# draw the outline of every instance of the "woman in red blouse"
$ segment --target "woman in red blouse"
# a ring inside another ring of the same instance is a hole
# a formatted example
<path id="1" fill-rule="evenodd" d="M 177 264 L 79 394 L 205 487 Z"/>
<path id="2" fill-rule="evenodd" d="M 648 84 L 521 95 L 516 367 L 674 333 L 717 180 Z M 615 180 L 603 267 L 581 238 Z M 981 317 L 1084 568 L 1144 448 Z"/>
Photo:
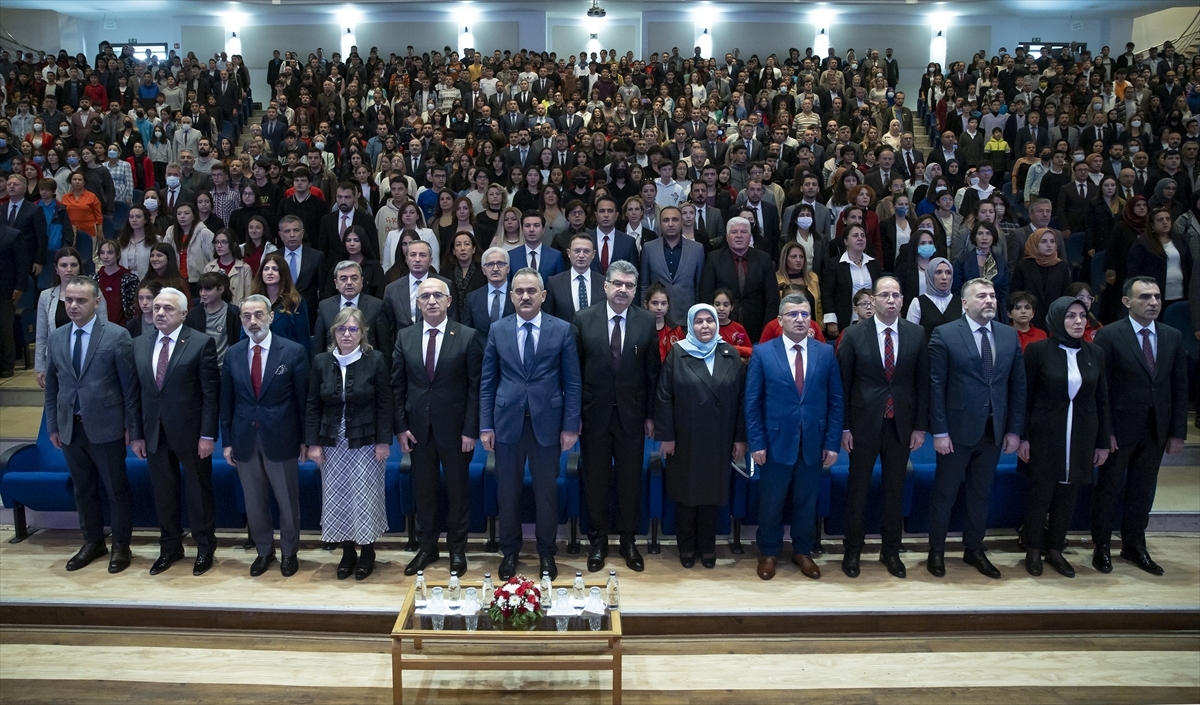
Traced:
<path id="1" fill-rule="evenodd" d="M 660 283 L 656 282 L 647 287 L 644 295 L 646 308 L 656 316 L 656 328 L 659 334 L 660 352 L 660 357 L 664 362 L 673 345 L 686 337 L 682 329 L 669 319 L 669 298 L 666 288 Z"/>

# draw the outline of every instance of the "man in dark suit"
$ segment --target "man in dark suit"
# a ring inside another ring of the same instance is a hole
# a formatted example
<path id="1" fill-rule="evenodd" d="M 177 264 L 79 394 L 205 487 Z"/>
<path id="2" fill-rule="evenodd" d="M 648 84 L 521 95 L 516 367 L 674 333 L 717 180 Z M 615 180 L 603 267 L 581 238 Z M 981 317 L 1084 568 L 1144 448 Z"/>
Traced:
<path id="1" fill-rule="evenodd" d="M 719 127 L 715 123 L 711 123 L 705 127 L 705 133 L 702 144 L 707 155 L 709 161 L 714 164 L 724 164 L 727 160 L 726 158 L 729 146 L 722 135 L 719 135 Z"/>
<path id="2" fill-rule="evenodd" d="M 1100 193 L 1100 189 L 1089 177 L 1089 168 L 1086 162 L 1080 162 L 1073 165 L 1074 180 L 1059 188 L 1055 213 L 1064 238 L 1073 232 L 1082 233 L 1085 229 L 1088 210 L 1091 203 Z"/>
<path id="3" fill-rule="evenodd" d="M 4 224 L 0 224 L 0 261 L 5 262 L 6 266 L 0 267 L 0 379 L 14 376 L 16 349 L 14 333 L 15 307 L 27 286 L 33 285 L 29 275 L 33 258 L 29 244 L 18 229 Z"/>
<path id="4" fill-rule="evenodd" d="M 545 218 L 540 212 L 531 210 L 522 214 L 522 233 L 525 244 L 509 251 L 511 271 L 519 271 L 527 266 L 536 270 L 545 280 L 565 270 L 561 254 L 557 250 L 542 243 L 545 226 Z"/>
<path id="5" fill-rule="evenodd" d="M 575 112 L 575 106 L 574 102 L 568 102 L 566 108 L 566 112 L 558 118 L 558 127 L 559 131 L 568 135 L 570 139 L 573 139 L 576 133 L 584 127 L 584 120 L 579 114 Z"/>
<path id="6" fill-rule="evenodd" d="M 365 234 L 362 244 L 364 256 L 381 262 L 378 251 L 379 238 L 374 220 L 368 211 L 357 207 L 361 189 L 349 182 L 342 182 L 337 187 L 333 212 L 328 213 L 322 218 L 316 246 L 324 253 L 328 262 L 337 262 L 349 257 L 343 243 L 345 232 L 355 225 L 362 228 Z"/>
<path id="7" fill-rule="evenodd" d="M 930 375 L 930 428 L 938 456 L 934 488 L 929 509 L 930 549 L 927 568 L 936 578 L 945 576 L 944 547 L 952 510 L 962 485 L 966 482 L 966 500 L 964 508 L 963 560 L 989 578 L 1000 578 L 1000 572 L 987 560 L 983 545 L 991 490 L 1000 454 L 1016 452 L 1024 426 L 1026 398 L 1025 370 L 1015 329 L 994 323 L 997 305 L 994 286 L 983 278 L 966 282 L 961 291 L 964 317 L 935 329 L 929 343 Z"/>
<path id="8" fill-rule="evenodd" d="M 910 452 L 923 445 L 927 423 L 929 392 L 928 349 L 921 326 L 900 318 L 903 302 L 899 280 L 887 275 L 874 281 L 874 323 L 849 327 L 836 349 L 846 400 L 841 447 L 850 454 L 846 507 L 845 552 L 841 570 L 852 579 L 860 573 L 859 559 L 865 540 L 863 514 L 876 460 L 880 460 L 884 502 L 883 546 L 879 557 L 891 575 L 903 579 L 907 573 L 899 554 L 903 527 L 903 488 Z"/>
<path id="9" fill-rule="evenodd" d="M 608 553 L 608 537 L 614 528 L 619 535 L 620 555 L 631 570 L 641 572 L 645 566 L 635 542 L 641 494 L 641 475 L 644 439 L 654 436 L 653 406 L 661 360 L 654 314 L 641 307 L 633 306 L 639 282 L 637 268 L 627 261 L 616 261 L 609 267 L 603 287 L 606 300 L 579 311 L 572 325 L 583 378 L 585 402 L 582 412 L 583 487 L 590 521 L 589 539 L 592 544 L 586 566 L 591 573 L 603 569 Z M 610 490 L 615 480 L 617 499 L 617 517 L 614 523 L 609 516 Z"/>
<path id="10" fill-rule="evenodd" d="M 425 241 L 414 241 L 409 244 L 405 259 L 409 268 L 409 274 L 388 284 L 384 291 L 383 299 L 390 309 L 390 319 L 397 331 L 421 321 L 417 300 L 419 286 L 428 279 L 440 280 L 451 286 L 452 282 L 432 271 L 432 247 Z"/>
<path id="11" fill-rule="evenodd" d="M 60 326 L 50 334 L 45 386 L 44 418 L 51 443 L 63 452 L 71 479 L 85 544 L 66 564 L 67 571 L 77 571 L 108 552 L 104 539 L 105 522 L 100 496 L 101 481 L 106 488 L 110 505 L 113 546 L 108 571 L 115 574 L 129 567 L 133 509 L 132 493 L 126 472 L 126 440 L 142 441 L 142 430 L 138 383 L 129 332 L 99 316 L 100 290 L 92 278 L 73 277 L 64 283 L 61 297 L 71 324 Z"/>
<path id="12" fill-rule="evenodd" d="M 592 269 L 603 275 L 612 262 L 623 260 L 631 262 L 636 267 L 640 264 L 637 244 L 633 237 L 619 230 L 617 226 L 619 206 L 614 198 L 603 195 L 597 202 L 595 208 L 596 227 L 593 242 L 596 254 L 591 264 Z"/>
<path id="13" fill-rule="evenodd" d="M 896 168 L 906 176 L 911 179 L 914 165 L 919 162 L 924 163 L 925 160 L 923 152 L 915 147 L 913 135 L 907 132 L 902 135 L 900 148 L 896 152 Z"/>
<path id="14" fill-rule="evenodd" d="M 543 306 L 544 312 L 570 323 L 574 320 L 576 313 L 595 304 L 604 297 L 604 288 L 605 276 L 592 267 L 595 254 L 595 247 L 590 234 L 586 231 L 581 231 L 571 238 L 567 252 L 570 268 L 547 279 L 546 288 L 547 297 Z"/>
<path id="15" fill-rule="evenodd" d="M 452 301 L 447 283 L 429 278 L 418 287 L 418 303 L 423 319 L 422 324 L 408 326 L 397 337 L 392 357 L 392 384 L 395 401 L 395 431 L 402 450 L 411 455 L 413 491 L 420 529 L 420 549 L 404 570 L 406 575 L 413 575 L 440 559 L 438 544 L 440 529 L 436 520 L 440 479 L 442 475 L 447 499 L 446 530 L 451 572 L 461 577 L 468 568 L 465 556 L 470 500 L 468 472 L 479 431 L 479 390 L 484 338 L 474 329 L 446 318 Z"/>
<path id="16" fill-rule="evenodd" d="M 326 273 L 323 251 L 303 244 L 305 236 L 303 221 L 298 216 L 284 216 L 279 223 L 279 235 L 282 246 L 280 253 L 288 264 L 294 286 L 305 301 L 309 314 L 310 326 L 315 323 L 321 294 L 321 285 Z"/>
<path id="17" fill-rule="evenodd" d="M 1015 155 L 1024 155 L 1024 145 L 1032 141 L 1036 146 L 1035 154 L 1040 154 L 1042 149 L 1049 146 L 1049 130 L 1040 125 L 1040 112 L 1031 109 L 1026 116 L 1026 125 L 1017 131 Z"/>
<path id="18" fill-rule="evenodd" d="M 298 460 L 306 454 L 303 442 L 308 384 L 308 358 L 302 345 L 271 334 L 270 327 L 273 316 L 271 302 L 263 295 L 251 295 L 241 303 L 241 320 L 246 337 L 228 349 L 221 372 L 221 432 L 226 462 L 235 467 L 245 495 L 247 523 L 258 554 L 250 569 L 251 577 L 264 574 L 275 558 L 273 522 L 269 497 L 274 494 L 279 511 L 281 559 L 280 568 L 284 578 L 297 572 L 300 522 Z"/>
<path id="19" fill-rule="evenodd" d="M 1182 336 L 1177 330 L 1156 321 L 1162 309 L 1161 289 L 1152 277 L 1136 277 L 1125 281 L 1122 302 L 1129 310 L 1128 318 L 1104 327 L 1094 339 L 1105 352 L 1114 434 L 1111 440 L 1109 458 L 1100 468 L 1093 498 L 1091 533 L 1095 547 L 1092 565 L 1105 574 L 1112 570 L 1109 546 L 1117 497 L 1124 490 L 1124 507 L 1121 526 L 1122 557 L 1148 573 L 1162 576 L 1163 570 L 1147 552 L 1145 533 L 1152 504 L 1163 453 L 1174 454 L 1182 451 L 1187 432 L 1188 382 Z"/>
<path id="20" fill-rule="evenodd" d="M 558 575 L 555 558 L 558 515 L 557 484 L 560 453 L 572 449 L 579 437 L 582 387 L 578 355 L 569 324 L 540 311 L 545 297 L 541 277 L 534 269 L 525 268 L 513 277 L 510 295 L 517 313 L 494 324 L 488 333 L 481 378 L 480 409 L 481 440 L 485 449 L 496 453 L 497 498 L 499 510 L 500 548 L 504 556 L 498 571 L 502 581 L 515 576 L 522 542 L 520 504 L 526 461 L 530 468 L 536 512 L 536 542 L 540 563 L 539 573 L 548 572 L 552 580 Z"/>
<path id="21" fill-rule="evenodd" d="M 749 221 L 736 216 L 728 221 L 726 227 L 726 246 L 712 252 L 707 256 L 699 290 L 699 301 L 711 303 L 714 291 L 719 288 L 726 288 L 733 293 L 734 318 L 745 327 L 751 340 L 758 340 L 771 313 L 776 311 L 779 303 L 779 292 L 775 277 L 775 268 L 769 255 L 761 250 L 750 247 L 751 232 Z"/>
<path id="22" fill-rule="evenodd" d="M 175 288 L 164 288 L 154 300 L 153 309 L 155 332 L 133 340 L 133 353 L 140 385 L 142 421 L 145 440 L 133 442 L 134 455 L 147 459 L 160 529 L 160 556 L 149 571 L 151 575 L 161 574 L 184 557 L 181 512 L 181 468 L 191 532 L 198 546 L 193 575 L 201 575 L 211 568 L 216 546 L 214 504 L 212 481 L 212 455 L 218 430 L 220 378 L 215 342 L 212 337 L 183 325 L 188 311 L 188 297 Z"/>
<path id="23" fill-rule="evenodd" d="M 508 293 L 509 253 L 501 247 L 492 247 L 485 251 L 481 259 L 481 266 L 488 283 L 484 286 L 469 293 L 463 311 L 463 324 L 474 328 L 486 337 L 491 326 L 502 318 L 516 312 Z"/>
<path id="24" fill-rule="evenodd" d="M 407 175 L 413 178 L 417 185 L 422 187 L 426 182 L 426 176 L 428 172 L 428 163 L 423 152 L 423 145 L 420 139 L 413 138 L 408 145 L 408 150 L 403 162 Z"/>
<path id="25" fill-rule="evenodd" d="M 526 126 L 526 117 L 524 113 L 520 111 L 516 101 L 509 99 L 506 103 L 506 109 L 504 113 L 500 115 L 499 122 L 501 133 L 505 135 L 510 135 L 518 131 Z"/>
<path id="26" fill-rule="evenodd" d="M 333 284 L 337 294 L 319 302 L 317 320 L 313 328 L 313 348 L 317 353 L 326 351 L 330 342 L 329 331 L 340 309 L 353 306 L 361 310 L 368 327 L 368 343 L 377 350 L 391 350 L 393 343 L 391 312 L 383 300 L 362 292 L 363 282 L 361 267 L 353 261 L 343 260 L 336 265 L 333 272 Z"/>
<path id="27" fill-rule="evenodd" d="M 1116 129 L 1106 124 L 1107 114 L 1104 110 L 1093 114 L 1092 124 L 1084 128 L 1081 132 L 1079 140 L 1079 146 L 1084 147 L 1090 154 L 1092 145 L 1098 141 L 1102 142 L 1106 151 L 1117 140 Z"/>
<path id="28" fill-rule="evenodd" d="M 280 116 L 276 105 L 272 105 L 267 108 L 266 114 L 261 121 L 262 137 L 272 146 L 272 153 L 278 154 L 289 127 L 285 120 Z"/>
<path id="29" fill-rule="evenodd" d="M 793 549 L 792 560 L 806 577 L 820 579 L 820 570 L 810 557 L 816 537 L 816 503 L 822 469 L 836 462 L 843 423 L 843 389 L 833 349 L 809 338 L 811 307 L 804 295 L 788 294 L 779 305 L 778 316 L 783 335 L 755 347 L 747 370 L 745 396 L 746 431 L 753 462 L 761 469 L 759 526 L 756 539 L 761 553 L 756 571 L 763 581 L 774 577 L 783 541 L 785 498 L 791 495 L 794 512 L 790 520 Z"/>
<path id="30" fill-rule="evenodd" d="M 236 121 L 239 113 L 242 96 L 242 92 L 236 81 L 231 78 L 227 70 L 221 70 L 218 81 L 213 85 L 213 92 L 217 100 L 217 104 L 221 111 L 221 120 L 232 122 Z"/>
<path id="31" fill-rule="evenodd" d="M 751 178 L 745 190 L 745 199 L 739 208 L 754 210 L 761 237 L 755 241 L 754 247 L 766 253 L 774 260 L 778 256 L 780 232 L 779 211 L 777 205 L 765 200 L 765 185 L 761 178 Z"/>
<path id="32" fill-rule="evenodd" d="M 901 173 L 895 168 L 896 162 L 896 153 L 890 146 L 884 145 L 876 148 L 876 155 L 878 167 L 870 171 L 864 179 L 863 183 L 872 188 L 877 199 L 881 199 L 891 192 L 891 178 Z"/>
<path id="33" fill-rule="evenodd" d="M 279 76 L 280 70 L 283 64 L 283 60 L 280 56 L 280 50 L 274 50 L 272 59 L 268 62 L 267 75 L 267 82 L 269 86 L 274 87 L 275 83 Z"/>
<path id="34" fill-rule="evenodd" d="M 707 200 L 708 187 L 703 181 L 697 180 L 692 182 L 690 189 L 689 199 L 695 207 L 696 213 L 694 227 L 695 233 L 703 238 L 702 247 L 705 242 L 711 246 L 715 246 L 723 241 L 725 224 L 723 216 L 719 208 L 708 205 Z"/>

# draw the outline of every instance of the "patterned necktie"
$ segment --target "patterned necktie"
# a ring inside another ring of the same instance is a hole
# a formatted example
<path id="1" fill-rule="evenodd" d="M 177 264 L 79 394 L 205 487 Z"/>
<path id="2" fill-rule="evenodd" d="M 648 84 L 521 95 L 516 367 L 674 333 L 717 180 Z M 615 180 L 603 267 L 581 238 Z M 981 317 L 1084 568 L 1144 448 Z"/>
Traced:
<path id="1" fill-rule="evenodd" d="M 340 238 L 344 241 L 345 234 L 348 228 L 348 215 L 344 213 L 341 217 L 341 223 L 339 233 Z"/>
<path id="2" fill-rule="evenodd" d="M 493 290 L 492 299 L 490 310 L 490 319 L 492 323 L 494 323 L 499 320 L 501 312 L 501 300 L 502 296 L 500 290 Z"/>
<path id="3" fill-rule="evenodd" d="M 987 327 L 981 327 L 979 331 L 981 335 L 981 348 L 982 368 L 985 379 L 990 385 L 993 374 L 993 355 Z"/>
<path id="4" fill-rule="evenodd" d="M 610 341 L 610 349 L 612 360 L 612 365 L 614 372 L 619 368 L 620 364 L 622 349 L 622 342 L 621 323 L 623 318 L 621 315 L 617 315 L 612 318 L 613 325 L 613 329 Z"/>
<path id="5" fill-rule="evenodd" d="M 253 351 L 253 357 L 251 367 L 251 379 L 253 391 L 256 398 L 260 396 L 262 384 L 262 345 L 255 345 Z"/>
<path id="6" fill-rule="evenodd" d="M 429 381 L 432 382 L 435 374 L 436 348 L 436 339 L 439 332 L 437 328 L 431 328 L 429 332 L 429 338 L 425 360 L 425 370 Z"/>
<path id="7" fill-rule="evenodd" d="M 796 388 L 799 396 L 803 399 L 804 387 L 804 377 L 803 346 L 799 344 L 794 344 L 793 348 L 796 352 L 794 372 Z"/>
<path id="8" fill-rule="evenodd" d="M 522 358 L 524 370 L 527 375 L 533 371 L 535 352 L 534 337 L 533 333 L 534 327 L 532 322 L 526 322 L 522 325 L 525 330 L 525 337 L 523 345 Z"/>
<path id="9" fill-rule="evenodd" d="M 578 284 L 578 291 L 579 309 L 587 308 L 589 304 L 585 276 L 581 274 L 577 276 Z"/>
<path id="10" fill-rule="evenodd" d="M 889 385 L 893 378 L 895 370 L 895 354 L 891 328 L 885 328 L 884 363 L 885 375 Z M 894 418 L 895 413 L 894 401 L 889 389 L 889 393 L 885 403 L 885 418 Z"/>
<path id="11" fill-rule="evenodd" d="M 1153 349 L 1150 338 L 1150 330 L 1144 327 L 1140 332 L 1142 336 L 1142 351 L 1146 361 L 1148 368 L 1153 378 L 1156 371 L 1156 363 Z"/>
<path id="12" fill-rule="evenodd" d="M 169 360 L 171 339 L 170 337 L 164 337 L 161 346 L 156 369 L 155 381 L 158 389 L 161 390 L 164 384 Z"/>
<path id="13" fill-rule="evenodd" d="M 734 258 L 739 287 L 739 293 L 744 291 L 745 287 L 747 270 L 746 256 L 735 256 Z"/>

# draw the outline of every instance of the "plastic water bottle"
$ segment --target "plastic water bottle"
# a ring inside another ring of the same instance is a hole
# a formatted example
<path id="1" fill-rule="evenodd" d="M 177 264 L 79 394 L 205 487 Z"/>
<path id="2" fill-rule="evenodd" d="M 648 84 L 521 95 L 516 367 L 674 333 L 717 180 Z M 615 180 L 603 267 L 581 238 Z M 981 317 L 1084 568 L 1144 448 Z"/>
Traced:
<path id="1" fill-rule="evenodd" d="M 461 599 L 461 590 L 460 581 L 457 572 L 451 572 L 447 589 L 447 598 L 453 608 L 458 606 Z"/>
<path id="2" fill-rule="evenodd" d="M 428 598 L 426 583 L 423 573 L 423 571 L 418 571 L 415 580 L 414 584 L 415 600 L 418 602 L 426 602 Z"/>
<path id="3" fill-rule="evenodd" d="M 553 588 L 551 579 L 548 571 L 543 571 L 542 574 L 539 588 L 541 593 L 543 605 L 548 608 L 552 606 L 552 598 Z"/>
<path id="4" fill-rule="evenodd" d="M 601 589 L 598 587 L 592 587 L 589 591 L 588 597 L 584 607 L 584 611 L 587 617 L 591 631 L 599 631 L 601 626 L 601 620 L 604 609 L 604 605 L 601 596 Z"/>
<path id="5" fill-rule="evenodd" d="M 582 603 L 585 598 L 585 587 L 582 572 L 577 572 L 575 576 L 571 594 L 571 599 L 580 603 Z"/>
<path id="6" fill-rule="evenodd" d="M 618 609 L 620 604 L 619 589 L 619 582 L 617 578 L 615 570 L 610 570 L 606 588 L 606 601 L 610 609 Z"/>
<path id="7" fill-rule="evenodd" d="M 485 573 L 483 579 L 480 600 L 485 609 L 493 603 L 495 588 L 492 578 L 491 573 Z"/>

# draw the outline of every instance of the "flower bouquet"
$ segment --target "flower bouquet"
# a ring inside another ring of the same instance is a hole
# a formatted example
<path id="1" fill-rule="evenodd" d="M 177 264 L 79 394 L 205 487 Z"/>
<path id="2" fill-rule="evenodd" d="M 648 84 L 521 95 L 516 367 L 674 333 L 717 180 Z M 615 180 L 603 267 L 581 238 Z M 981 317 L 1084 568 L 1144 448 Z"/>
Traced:
<path id="1" fill-rule="evenodd" d="M 517 630 L 530 630 L 537 627 L 542 617 L 544 608 L 540 589 L 535 582 L 521 575 L 513 577 L 495 589 L 488 610 L 488 614 L 494 624 Z"/>

